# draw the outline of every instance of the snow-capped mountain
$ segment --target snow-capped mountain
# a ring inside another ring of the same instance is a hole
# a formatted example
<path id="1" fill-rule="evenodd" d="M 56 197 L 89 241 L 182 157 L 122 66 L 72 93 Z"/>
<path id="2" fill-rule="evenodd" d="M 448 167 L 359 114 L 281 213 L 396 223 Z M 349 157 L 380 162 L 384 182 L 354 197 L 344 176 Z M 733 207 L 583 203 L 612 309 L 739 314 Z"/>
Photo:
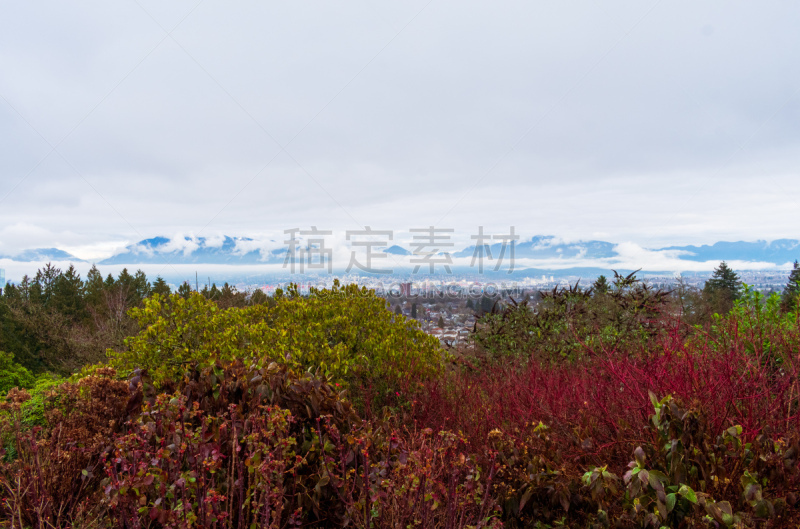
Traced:
<path id="1" fill-rule="evenodd" d="M 782 239 L 773 241 L 735 242 L 721 241 L 711 245 L 696 246 L 692 245 L 645 249 L 628 243 L 620 244 L 596 240 L 572 242 L 565 241 L 553 236 L 538 235 L 515 241 L 514 257 L 521 262 L 516 270 L 540 268 L 544 270 L 565 267 L 599 266 L 610 267 L 623 258 L 632 266 L 641 261 L 639 252 L 669 258 L 679 266 L 659 267 L 653 270 L 675 270 L 681 268 L 680 263 L 685 261 L 687 270 L 697 269 L 697 264 L 723 261 L 735 261 L 740 269 L 747 269 L 747 263 L 758 264 L 759 270 L 772 265 L 778 269 L 800 258 L 800 241 L 793 239 Z M 114 255 L 98 262 L 97 265 L 121 265 L 130 266 L 150 264 L 205 264 L 246 265 L 279 264 L 284 261 L 288 247 L 283 240 L 262 239 L 258 240 L 246 237 L 169 237 L 158 236 L 129 245 Z M 83 261 L 73 255 L 57 248 L 27 250 L 14 256 L 0 256 L 18 262 Z M 397 244 L 387 247 L 373 247 L 372 252 L 384 252 L 394 259 L 408 259 L 417 247 L 412 244 Z M 479 253 L 474 245 L 461 249 L 447 248 L 447 253 L 456 260 L 467 261 Z M 503 251 L 501 240 L 484 245 L 483 254 L 498 258 Z M 510 250 L 506 248 L 505 259 L 510 258 Z M 339 249 L 349 256 L 349 248 Z"/>
<path id="2" fill-rule="evenodd" d="M 29 249 L 13 256 L 6 256 L 0 255 L 0 259 L 7 259 L 20 262 L 34 262 L 61 261 L 82 262 L 84 261 L 71 254 L 57 248 L 39 248 L 35 249 Z"/>
<path id="3" fill-rule="evenodd" d="M 570 258 L 575 259 L 586 258 L 590 259 L 599 258 L 610 258 L 616 255 L 615 249 L 616 245 L 608 242 L 600 241 L 590 241 L 571 243 L 564 243 L 555 237 L 537 235 L 528 240 L 516 241 L 514 251 L 517 258 L 547 259 Z M 456 257 L 473 257 L 476 247 L 475 246 L 470 246 L 453 254 Z M 484 245 L 484 253 L 487 247 L 492 255 L 499 255 L 502 250 L 502 241 L 491 245 Z"/>
<path id="4" fill-rule="evenodd" d="M 766 241 L 746 242 L 742 241 L 736 242 L 718 242 L 712 245 L 692 246 L 676 246 L 664 248 L 664 250 L 679 250 L 685 252 L 681 257 L 686 260 L 697 261 L 724 260 L 759 261 L 771 262 L 780 265 L 800 259 L 800 241 L 792 239 L 780 239 L 770 242 Z"/>
<path id="5" fill-rule="evenodd" d="M 97 263 L 101 265 L 120 264 L 128 265 L 135 264 L 260 264 L 280 261 L 285 253 L 283 247 L 271 250 L 250 238 L 225 236 L 221 239 L 213 239 L 201 237 L 195 238 L 188 237 L 172 239 L 161 237 L 147 239 L 126 247 L 123 251 Z M 274 241 L 267 241 L 275 246 L 279 245 Z"/>

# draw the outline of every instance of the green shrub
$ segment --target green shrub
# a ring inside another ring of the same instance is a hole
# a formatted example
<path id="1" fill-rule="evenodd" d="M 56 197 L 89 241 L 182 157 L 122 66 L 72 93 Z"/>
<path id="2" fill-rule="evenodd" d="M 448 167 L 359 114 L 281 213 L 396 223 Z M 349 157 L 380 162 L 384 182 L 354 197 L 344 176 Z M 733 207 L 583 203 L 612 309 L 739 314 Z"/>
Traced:
<path id="1" fill-rule="evenodd" d="M 35 382 L 35 378 L 26 368 L 21 365 L 16 363 L 12 354 L 0 351 L 0 393 L 5 394 L 12 388 L 16 387 L 21 388 L 31 388 Z"/>
<path id="2" fill-rule="evenodd" d="M 45 424 L 46 401 L 49 393 L 62 383 L 64 379 L 54 374 L 46 373 L 36 377 L 34 382 L 28 392 L 31 398 L 22 405 L 22 424 L 27 427 L 42 426 Z"/>
<path id="3" fill-rule="evenodd" d="M 312 289 L 309 296 L 300 296 L 294 286 L 276 296 L 274 306 L 258 305 L 242 308 L 222 309 L 196 292 L 185 298 L 178 295 L 167 297 L 154 296 L 144 302 L 144 307 L 131 310 L 142 331 L 126 340 L 127 350 L 110 353 L 111 364 L 123 371 L 145 369 L 157 387 L 171 380 L 180 380 L 188 366 L 207 366 L 240 358 L 263 366 L 273 361 L 302 371 L 313 370 L 340 384 L 386 393 L 400 388 L 410 380 L 419 382 L 438 373 L 443 363 L 443 353 L 436 339 L 422 332 L 415 321 L 396 316 L 387 308 L 387 304 L 372 291 L 353 285 L 342 287 L 337 282 L 332 289 Z"/>
<path id="4" fill-rule="evenodd" d="M 634 275 L 622 276 L 616 273 L 612 288 L 607 290 L 581 289 L 578 284 L 567 288 L 555 288 L 550 292 L 542 292 L 540 302 L 534 308 L 526 302 L 513 305 L 498 313 L 487 314 L 481 321 L 475 336 L 476 344 L 493 359 L 509 359 L 525 362 L 531 359 L 548 362 L 575 361 L 587 355 L 609 349 L 641 352 L 652 338 L 661 334 L 669 323 L 663 316 L 670 292 L 652 288 L 636 279 Z"/>
<path id="5" fill-rule="evenodd" d="M 710 333 L 714 339 L 712 344 L 717 351 L 726 351 L 733 347 L 745 347 L 748 353 L 760 359 L 763 365 L 779 366 L 788 360 L 800 347 L 800 326 L 798 322 L 800 315 L 797 311 L 785 311 L 782 307 L 780 294 L 774 293 L 767 296 L 745 284 L 739 298 L 734 303 L 730 312 L 726 314 L 714 314 Z"/>

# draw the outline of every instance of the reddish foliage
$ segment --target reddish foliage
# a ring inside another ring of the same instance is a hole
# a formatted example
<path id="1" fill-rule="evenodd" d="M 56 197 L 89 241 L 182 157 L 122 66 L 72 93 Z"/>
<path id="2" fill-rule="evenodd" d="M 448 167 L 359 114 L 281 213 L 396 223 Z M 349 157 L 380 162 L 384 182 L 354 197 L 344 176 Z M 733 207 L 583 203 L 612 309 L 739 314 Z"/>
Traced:
<path id="1" fill-rule="evenodd" d="M 130 397 L 127 383 L 114 380 L 115 370 L 108 368 L 98 369 L 96 376 L 88 376 L 75 383 L 65 383 L 59 386 L 48 399 L 47 427 L 24 431 L 21 425 L 21 406 L 30 396 L 24 391 L 12 390 L 3 405 L 3 410 L 8 412 L 1 430 L 6 435 L 14 430 L 15 438 L 12 446 L 16 457 L 0 465 L 0 479 L 6 485 L 0 493 L 5 515 L 18 522 L 20 526 L 41 527 L 59 527 L 80 517 L 89 516 L 97 502 L 91 498 L 96 492 L 100 477 L 97 471 L 100 461 L 100 455 L 125 418 L 125 410 Z"/>
<path id="2" fill-rule="evenodd" d="M 489 492 L 494 472 L 482 473 L 476 458 L 468 454 L 465 441 L 452 434 L 402 429 L 386 421 L 361 421 L 330 383 L 307 375 L 299 376 L 275 364 L 259 369 L 237 362 L 189 372 L 178 394 L 162 394 L 145 404 L 142 414 L 128 422 L 105 461 L 104 499 L 111 527 L 217 527 L 221 528 L 321 526 L 382 527 L 436 527 L 453 528 L 497 526 L 496 505 Z"/>
<path id="3" fill-rule="evenodd" d="M 644 357 L 610 353 L 594 357 L 581 363 L 555 366 L 532 363 L 523 369 L 507 366 L 479 372 L 453 371 L 445 378 L 429 385 L 416 399 L 414 413 L 419 424 L 434 428 L 461 430 L 476 443 L 481 444 L 489 431 L 495 428 L 506 429 L 537 421 L 547 424 L 560 441 L 583 449 L 585 455 L 592 454 L 607 462 L 609 454 L 627 458 L 633 446 L 652 440 L 647 428 L 652 409 L 648 394 L 671 395 L 687 403 L 693 402 L 707 411 L 712 429 L 719 431 L 736 424 L 743 426 L 744 439 L 752 439 L 761 432 L 779 438 L 800 428 L 798 361 L 787 361 L 778 368 L 764 367 L 760 358 L 748 353 L 742 348 L 733 348 L 721 353 L 712 352 L 708 344 L 689 346 L 669 338 L 661 344 L 659 350 Z"/>

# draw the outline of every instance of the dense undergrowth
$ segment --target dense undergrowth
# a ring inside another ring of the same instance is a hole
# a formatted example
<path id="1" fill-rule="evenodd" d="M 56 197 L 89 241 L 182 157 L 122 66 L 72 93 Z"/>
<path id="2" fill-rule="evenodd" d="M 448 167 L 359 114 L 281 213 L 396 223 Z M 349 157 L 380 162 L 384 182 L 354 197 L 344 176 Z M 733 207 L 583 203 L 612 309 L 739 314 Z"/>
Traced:
<path id="1" fill-rule="evenodd" d="M 9 383 L 29 389 L 11 389 L 1 403 L 0 524 L 9 527 L 194 527 L 529 528 L 562 527 L 797 527 L 800 523 L 800 312 L 776 296 L 766 297 L 745 287 L 725 312 L 704 308 L 702 292 L 676 294 L 646 287 L 631 275 L 601 289 L 557 289 L 543 295 L 537 304 L 512 301 L 485 316 L 475 331 L 474 346 L 449 352 L 369 291 L 352 286 L 313 291 L 305 297 L 292 288 L 266 303 L 221 304 L 201 294 L 152 295 L 129 311 L 139 329 L 111 349 L 106 362 L 94 363 L 66 380 L 31 375 L 6 358 Z"/>

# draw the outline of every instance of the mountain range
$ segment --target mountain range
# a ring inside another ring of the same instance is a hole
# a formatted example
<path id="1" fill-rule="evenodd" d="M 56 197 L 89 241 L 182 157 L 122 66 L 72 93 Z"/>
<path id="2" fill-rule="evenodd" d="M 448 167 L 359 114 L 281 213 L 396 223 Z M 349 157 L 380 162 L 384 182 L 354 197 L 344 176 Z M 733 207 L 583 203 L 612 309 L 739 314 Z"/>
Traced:
<path id="1" fill-rule="evenodd" d="M 226 236 L 222 238 L 178 238 L 156 237 L 129 245 L 114 255 L 95 263 L 99 265 L 178 264 L 209 264 L 252 265 L 282 263 L 288 248 L 280 241 Z M 775 241 L 733 242 L 722 241 L 709 245 L 672 246 L 648 249 L 649 251 L 662 252 L 680 260 L 694 262 L 719 261 L 723 260 L 774 264 L 777 268 L 800 258 L 800 239 L 780 239 Z M 612 259 L 619 256 L 619 244 L 596 240 L 573 242 L 564 242 L 552 236 L 538 235 L 515 243 L 515 258 L 549 260 L 572 260 Z M 85 262 L 72 254 L 57 248 L 39 248 L 26 250 L 16 255 L 0 257 L 20 262 L 35 262 L 56 261 Z M 394 246 L 372 249 L 398 256 L 409 256 L 415 247 Z M 469 258 L 476 254 L 476 246 L 470 246 L 450 253 L 454 258 Z M 483 246 L 484 255 L 499 256 L 502 251 L 501 242 Z"/>

